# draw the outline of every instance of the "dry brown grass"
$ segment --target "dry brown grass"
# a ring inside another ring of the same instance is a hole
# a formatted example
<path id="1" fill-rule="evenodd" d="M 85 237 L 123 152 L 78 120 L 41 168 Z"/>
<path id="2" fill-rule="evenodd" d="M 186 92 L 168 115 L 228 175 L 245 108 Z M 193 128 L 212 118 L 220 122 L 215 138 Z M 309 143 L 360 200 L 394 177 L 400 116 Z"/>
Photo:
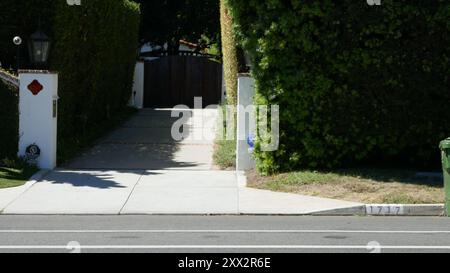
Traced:
<path id="1" fill-rule="evenodd" d="M 405 171 L 381 170 L 350 170 L 330 173 L 312 172 L 307 171 L 301 172 L 295 172 L 266 177 L 262 177 L 254 171 L 248 173 L 249 181 L 249 186 L 254 188 L 293 193 L 365 203 L 390 204 L 431 204 L 444 203 L 445 197 L 441 179 L 420 178 L 416 177 L 415 172 Z"/>

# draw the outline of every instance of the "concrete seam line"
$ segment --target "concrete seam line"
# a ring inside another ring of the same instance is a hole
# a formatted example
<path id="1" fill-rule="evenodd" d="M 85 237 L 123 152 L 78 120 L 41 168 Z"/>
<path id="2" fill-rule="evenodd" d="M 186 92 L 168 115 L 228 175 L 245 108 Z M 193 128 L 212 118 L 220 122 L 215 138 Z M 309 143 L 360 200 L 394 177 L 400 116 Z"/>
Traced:
<path id="1" fill-rule="evenodd" d="M 0 214 L 3 214 L 6 209 L 13 203 L 26 193 L 38 182 L 45 178 L 51 171 L 52 170 L 41 170 L 37 172 L 23 185 L 24 189 L 24 190 L 19 193 L 13 200 L 6 204 L 4 208 L 0 211 Z"/>
<path id="2" fill-rule="evenodd" d="M 139 178 L 135 184 L 130 192 L 130 193 L 122 206 L 118 213 L 118 215 L 121 215 L 123 210 L 130 199 L 135 190 L 137 186 L 140 182 L 144 175 L 146 171 L 144 170 L 142 170 L 142 172 Z"/>

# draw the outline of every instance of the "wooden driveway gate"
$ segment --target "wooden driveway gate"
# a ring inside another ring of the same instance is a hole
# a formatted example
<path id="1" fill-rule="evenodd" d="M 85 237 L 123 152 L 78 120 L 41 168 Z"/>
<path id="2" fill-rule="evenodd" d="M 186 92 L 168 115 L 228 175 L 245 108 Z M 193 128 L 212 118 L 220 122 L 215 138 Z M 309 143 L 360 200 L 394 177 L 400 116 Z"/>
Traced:
<path id="1" fill-rule="evenodd" d="M 192 108 L 194 107 L 194 97 L 203 97 L 203 107 L 214 104 L 219 104 L 221 100 L 222 84 L 222 65 L 205 57 L 187 56 L 165 56 L 152 61 L 145 62 L 144 101 L 144 107 L 149 108 L 170 108 L 179 105 L 186 105 Z"/>

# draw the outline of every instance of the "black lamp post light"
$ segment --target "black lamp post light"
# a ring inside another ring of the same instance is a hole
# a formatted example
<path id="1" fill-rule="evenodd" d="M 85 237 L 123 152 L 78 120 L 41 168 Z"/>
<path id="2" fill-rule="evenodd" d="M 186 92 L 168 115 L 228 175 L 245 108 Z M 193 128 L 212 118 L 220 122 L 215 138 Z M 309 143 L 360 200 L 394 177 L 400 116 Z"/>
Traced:
<path id="1" fill-rule="evenodd" d="M 47 65 L 49 56 L 51 42 L 48 36 L 42 31 L 38 30 L 30 36 L 29 43 L 28 42 L 30 60 L 32 65 L 37 68 L 43 68 Z"/>

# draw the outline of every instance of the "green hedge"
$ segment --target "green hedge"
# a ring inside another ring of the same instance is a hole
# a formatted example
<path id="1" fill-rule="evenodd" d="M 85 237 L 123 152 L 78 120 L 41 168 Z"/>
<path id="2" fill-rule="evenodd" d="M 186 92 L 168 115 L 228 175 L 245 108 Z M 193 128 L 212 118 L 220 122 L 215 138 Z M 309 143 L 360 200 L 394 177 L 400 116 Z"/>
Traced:
<path id="1" fill-rule="evenodd" d="M 305 168 L 324 168 L 345 167 L 357 164 L 376 164 L 433 167 L 439 167 L 439 153 L 437 146 L 440 140 L 450 135 L 450 127 L 447 120 L 450 98 L 449 86 L 450 64 L 450 3 L 444 0 L 406 1 L 383 0 L 381 6 L 370 6 L 364 1 L 345 0 L 339 1 L 273 0 L 269 1 L 251 0 L 228 0 L 236 25 L 237 33 L 243 45 L 252 55 L 255 65 L 253 73 L 257 81 L 257 103 L 280 104 L 281 147 L 277 152 L 256 152 L 259 170 L 266 173 Z"/>
<path id="2" fill-rule="evenodd" d="M 131 94 L 134 69 L 138 53 L 140 13 L 139 5 L 130 0 L 96 0 L 82 1 L 82 6 L 68 6 L 64 0 L 1 0 L 0 5 L 0 22 L 4 23 L 0 30 L 0 40 L 5 46 L 0 49 L 0 61 L 4 60 L 5 64 L 15 65 L 15 49 L 12 45 L 12 36 L 21 35 L 24 39 L 22 59 L 27 59 L 26 50 L 27 37 L 40 26 L 52 39 L 50 58 L 50 69 L 59 72 L 59 91 L 58 158 L 64 160 L 71 156 L 100 130 L 127 112 L 126 106 Z M 0 92 L 0 128 L 1 132 L 0 145 L 0 158 L 5 155 L 9 156 L 15 154 L 16 145 L 10 145 L 15 142 L 17 122 L 16 112 L 11 110 L 15 104 L 11 102 L 13 98 L 2 99 L 9 94 L 2 90 Z M 4 120 L 15 120 L 13 124 L 3 131 Z M 30 67 L 24 62 L 22 68 Z M 8 148 L 3 147 L 7 142 Z M 5 143 L 4 139 L 10 139 Z"/>
<path id="3" fill-rule="evenodd" d="M 126 106 L 131 94 L 133 76 L 138 50 L 138 34 L 140 17 L 138 4 L 125 0 L 92 0 L 83 1 L 81 7 L 70 7 L 63 0 L 56 3 L 55 21 L 53 30 L 55 42 L 51 59 L 51 69 L 59 72 L 59 92 L 60 100 L 58 133 L 60 142 L 71 138 L 85 135 L 99 124 L 109 119 Z"/>
<path id="4" fill-rule="evenodd" d="M 11 86 L 3 83 L 0 79 L 0 166 L 4 159 L 11 159 L 15 158 L 17 154 L 18 144 L 18 134 L 19 130 L 18 125 L 18 92 L 17 88 Z"/>

